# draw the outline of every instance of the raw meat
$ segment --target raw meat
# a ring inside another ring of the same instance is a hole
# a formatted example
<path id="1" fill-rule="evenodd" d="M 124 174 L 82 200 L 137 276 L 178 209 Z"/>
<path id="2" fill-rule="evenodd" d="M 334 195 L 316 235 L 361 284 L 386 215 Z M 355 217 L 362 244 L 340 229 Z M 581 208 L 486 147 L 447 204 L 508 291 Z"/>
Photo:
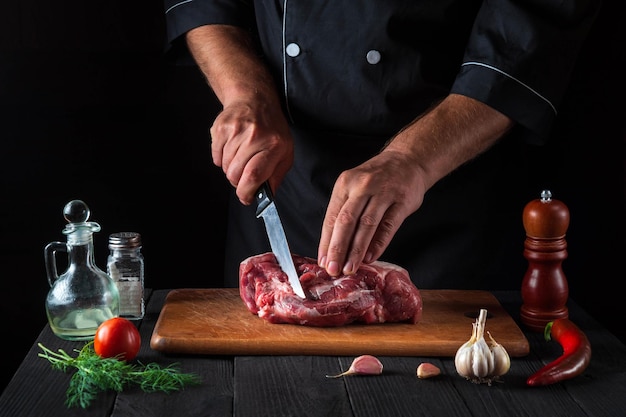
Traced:
<path id="1" fill-rule="evenodd" d="M 253 256 L 243 261 L 240 266 L 240 295 L 250 312 L 272 323 L 288 323 L 324 327 L 340 326 L 354 322 L 369 324 L 391 322 L 406 322 L 415 324 L 421 319 L 422 309 L 422 300 L 420 292 L 412 282 L 406 270 L 394 264 L 379 261 L 361 267 L 356 274 L 348 276 L 331 277 L 317 263 L 315 259 L 294 255 L 292 257 L 307 299 L 302 299 L 294 293 L 286 275 L 280 268 L 273 253 L 267 253 Z"/>

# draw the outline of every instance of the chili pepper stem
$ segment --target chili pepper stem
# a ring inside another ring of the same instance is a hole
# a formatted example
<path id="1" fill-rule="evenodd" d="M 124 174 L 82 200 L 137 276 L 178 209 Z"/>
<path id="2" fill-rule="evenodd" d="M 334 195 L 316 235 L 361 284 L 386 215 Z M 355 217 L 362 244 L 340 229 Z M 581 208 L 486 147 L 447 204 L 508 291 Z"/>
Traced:
<path id="1" fill-rule="evenodd" d="M 563 350 L 561 356 L 541 368 L 527 379 L 527 385 L 532 386 L 537 386 L 548 385 L 567 380 L 575 377 L 583 373 L 590 363 L 592 351 L 590 342 L 584 332 L 571 321 L 566 318 L 547 323 L 544 334 L 546 340 L 553 340 L 559 343 Z"/>

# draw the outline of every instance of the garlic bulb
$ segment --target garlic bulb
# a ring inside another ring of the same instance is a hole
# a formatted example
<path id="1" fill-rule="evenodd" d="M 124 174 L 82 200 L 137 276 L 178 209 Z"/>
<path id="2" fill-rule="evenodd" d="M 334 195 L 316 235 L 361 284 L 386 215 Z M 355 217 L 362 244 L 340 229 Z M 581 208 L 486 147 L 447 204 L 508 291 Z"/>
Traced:
<path id="1" fill-rule="evenodd" d="M 475 383 L 485 383 L 489 384 L 508 372 L 510 368 L 510 358 L 504 347 L 496 342 L 492 336 L 487 332 L 489 339 L 489 345 L 484 338 L 487 309 L 481 309 L 479 316 L 476 322 L 472 324 L 473 328 L 471 338 L 458 349 L 455 356 L 455 366 L 458 374 Z"/>

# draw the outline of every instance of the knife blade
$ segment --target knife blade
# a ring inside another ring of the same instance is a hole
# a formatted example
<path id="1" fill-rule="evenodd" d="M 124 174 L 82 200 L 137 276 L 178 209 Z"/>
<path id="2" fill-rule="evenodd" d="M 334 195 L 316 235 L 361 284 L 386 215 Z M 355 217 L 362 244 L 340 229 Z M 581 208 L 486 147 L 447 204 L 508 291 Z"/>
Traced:
<path id="1" fill-rule="evenodd" d="M 257 218 L 262 217 L 264 221 L 266 231 L 272 251 L 276 257 L 280 267 L 287 274 L 289 282 L 295 293 L 302 298 L 306 298 L 294 265 L 287 239 L 276 207 L 271 189 L 267 181 L 258 189 L 256 197 L 257 206 L 256 215 Z"/>

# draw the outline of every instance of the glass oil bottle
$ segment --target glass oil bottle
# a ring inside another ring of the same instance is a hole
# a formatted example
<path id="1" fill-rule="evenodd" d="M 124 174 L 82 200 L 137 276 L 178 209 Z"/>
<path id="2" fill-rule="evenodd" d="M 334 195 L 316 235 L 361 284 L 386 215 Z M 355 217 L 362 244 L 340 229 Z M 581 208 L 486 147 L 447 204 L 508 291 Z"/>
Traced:
<path id="1" fill-rule="evenodd" d="M 101 230 L 99 223 L 87 221 L 90 215 L 89 207 L 82 200 L 71 200 L 64 208 L 64 216 L 68 223 L 63 231 L 67 238 L 67 242 L 51 242 L 44 248 L 44 255 L 48 281 L 51 287 L 46 299 L 45 308 L 49 323 L 53 332 L 62 339 L 75 341 L 84 340 L 92 340 L 99 325 L 106 320 L 119 315 L 119 291 L 110 276 L 96 266 L 94 259 L 93 233 Z M 56 252 L 66 252 L 68 257 L 67 269 L 60 276 L 57 271 Z"/>

